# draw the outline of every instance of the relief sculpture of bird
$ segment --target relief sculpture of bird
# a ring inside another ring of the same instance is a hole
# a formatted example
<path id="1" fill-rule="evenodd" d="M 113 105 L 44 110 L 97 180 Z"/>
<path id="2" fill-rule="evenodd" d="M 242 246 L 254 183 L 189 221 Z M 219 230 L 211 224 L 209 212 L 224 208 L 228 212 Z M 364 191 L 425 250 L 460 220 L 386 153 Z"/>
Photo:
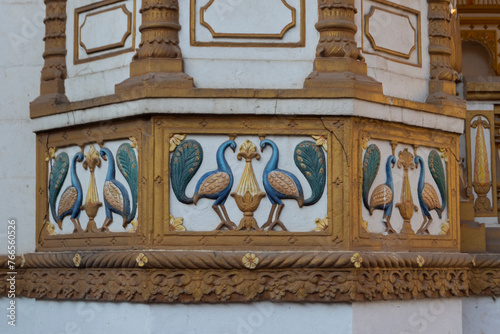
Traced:
<path id="1" fill-rule="evenodd" d="M 49 203 L 53 218 L 57 223 L 60 229 L 62 229 L 63 219 L 67 216 L 69 216 L 74 225 L 74 233 L 82 232 L 83 230 L 79 221 L 83 199 L 83 192 L 82 187 L 76 172 L 76 162 L 83 162 L 84 156 L 81 152 L 76 153 L 71 162 L 71 186 L 68 186 L 63 193 L 59 202 L 59 206 L 56 213 L 56 201 L 67 175 L 69 167 L 69 158 L 67 154 L 63 152 L 56 157 L 53 169 L 50 175 L 49 192 Z"/>
<path id="2" fill-rule="evenodd" d="M 316 204 L 322 196 L 326 182 L 326 170 L 325 165 L 326 161 L 324 153 L 321 148 L 311 141 L 303 141 L 296 146 L 294 154 L 294 160 L 296 165 L 300 171 L 306 178 L 312 190 L 312 194 L 308 199 L 304 199 L 303 189 L 299 181 L 295 175 L 287 171 L 278 168 L 279 158 L 279 150 L 276 144 L 272 141 L 268 139 L 263 139 L 260 144 L 262 152 L 269 145 L 272 149 L 272 153 L 269 161 L 264 169 L 263 178 L 263 182 L 266 193 L 272 205 L 272 207 L 267 221 L 262 227 L 271 230 L 277 225 L 284 231 L 287 231 L 286 227 L 280 220 L 280 216 L 284 207 L 283 199 L 292 199 L 297 201 L 299 208 Z"/>
<path id="3" fill-rule="evenodd" d="M 117 153 L 116 162 L 120 171 L 129 185 L 131 192 L 130 198 L 126 188 L 123 184 L 115 179 L 116 171 L 113 153 L 107 148 L 103 146 L 100 150 L 100 154 L 103 159 L 108 161 L 108 169 L 103 190 L 104 194 L 104 203 L 106 218 L 101 228 L 102 231 L 109 231 L 109 226 L 113 221 L 113 213 L 120 215 L 123 219 L 123 227 L 125 228 L 135 217 L 137 210 L 138 176 L 138 167 L 136 155 L 130 144 L 124 143 L 118 148 Z"/>
<path id="4" fill-rule="evenodd" d="M 441 195 L 442 205 L 440 202 L 436 191 L 432 185 L 428 183 L 425 183 L 425 168 L 423 160 L 420 156 L 416 156 L 414 160 L 418 169 L 420 165 L 420 173 L 417 190 L 419 203 L 422 210 L 423 219 L 424 219 L 419 229 L 415 234 L 422 234 L 425 232 L 429 233 L 429 227 L 433 220 L 430 211 L 435 210 L 439 218 L 442 219 L 442 213 L 446 206 L 446 183 L 444 169 L 439 153 L 434 150 L 432 150 L 429 155 L 428 162 L 429 168 Z"/>
<path id="5" fill-rule="evenodd" d="M 203 151 L 199 142 L 195 140 L 184 140 L 177 146 L 172 155 L 170 163 L 170 172 L 172 189 L 176 197 L 181 203 L 188 204 L 197 204 L 200 199 L 204 198 L 215 200 L 212 207 L 219 217 L 221 221 L 216 229 L 219 230 L 225 227 L 230 230 L 237 228 L 235 223 L 231 221 L 225 207 L 225 203 L 231 191 L 233 184 L 233 175 L 230 167 L 225 158 L 225 152 L 227 148 L 231 148 L 234 152 L 236 149 L 236 143 L 232 140 L 228 140 L 221 144 L 216 152 L 217 169 L 206 173 L 199 179 L 196 185 L 194 195 L 191 199 L 185 193 L 187 186 L 200 167 L 203 160 Z"/>
<path id="6" fill-rule="evenodd" d="M 379 148 L 374 144 L 370 144 L 365 153 L 363 161 L 363 174 L 362 197 L 364 206 L 369 212 L 371 216 L 375 210 L 383 210 L 384 212 L 382 221 L 386 224 L 386 233 L 396 233 L 390 222 L 393 208 L 393 202 L 394 190 L 391 167 L 396 163 L 396 158 L 392 155 L 389 156 L 386 162 L 386 179 L 385 183 L 378 185 L 373 191 L 369 200 L 368 201 L 370 190 L 377 175 L 380 166 L 381 154 Z"/>

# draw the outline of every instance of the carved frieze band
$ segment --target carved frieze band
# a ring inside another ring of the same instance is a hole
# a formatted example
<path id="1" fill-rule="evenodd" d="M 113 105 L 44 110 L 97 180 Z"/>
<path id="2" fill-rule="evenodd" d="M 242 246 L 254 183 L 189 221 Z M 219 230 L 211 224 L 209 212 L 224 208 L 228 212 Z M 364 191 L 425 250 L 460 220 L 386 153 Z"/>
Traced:
<path id="1" fill-rule="evenodd" d="M 102 254 L 98 253 L 82 253 L 78 262 L 74 253 L 50 254 L 28 254 L 16 260 L 17 266 L 24 265 L 19 269 L 16 282 L 18 295 L 33 298 L 103 300 L 149 302 L 221 302 L 266 300 L 281 301 L 314 301 L 345 302 L 379 300 L 427 298 L 495 294 L 499 292 L 500 258 L 488 255 L 448 254 L 415 253 L 385 254 L 377 253 L 355 254 L 346 252 L 305 254 L 297 253 L 284 254 L 264 253 L 253 254 L 255 259 L 260 259 L 255 267 L 248 266 L 243 259 L 250 254 L 217 252 L 216 256 L 212 254 L 190 252 L 182 253 L 145 251 Z M 7 291 L 5 276 L 6 269 L 0 275 L 0 295 L 6 295 Z M 0 260 L 0 268 L 6 268 L 7 259 L 3 256 Z"/>

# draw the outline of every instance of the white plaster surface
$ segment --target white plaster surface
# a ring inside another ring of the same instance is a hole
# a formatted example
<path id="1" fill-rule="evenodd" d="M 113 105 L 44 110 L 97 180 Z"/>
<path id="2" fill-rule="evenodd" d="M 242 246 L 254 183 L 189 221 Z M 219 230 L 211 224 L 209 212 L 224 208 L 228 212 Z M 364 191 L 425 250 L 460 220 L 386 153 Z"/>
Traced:
<path id="1" fill-rule="evenodd" d="M 414 50 L 411 49 L 415 48 L 416 50 L 417 45 L 415 24 L 411 22 L 408 14 L 398 15 L 400 13 L 393 11 L 388 11 L 377 8 L 370 9 L 371 16 L 367 18 L 368 28 L 369 26 L 368 32 L 373 40 L 375 48 L 381 48 L 400 53 L 409 57 Z"/>
<path id="2" fill-rule="evenodd" d="M 111 57 L 79 64 L 74 64 L 74 39 L 75 33 L 74 28 L 75 18 L 74 13 L 75 9 L 94 3 L 96 1 L 89 0 L 67 1 L 67 12 L 68 14 L 66 26 L 67 48 L 67 54 L 66 59 L 68 76 L 65 81 L 66 95 L 70 101 L 77 101 L 107 95 L 113 94 L 115 85 L 125 80 L 129 77 L 130 67 L 130 63 L 134 54 L 132 51 Z M 124 29 L 123 24 L 118 24 L 116 19 L 105 20 L 102 16 L 112 16 L 117 13 L 122 20 L 125 16 L 121 10 L 109 12 L 93 16 L 94 20 L 99 20 L 100 32 L 85 35 L 84 38 L 88 36 L 91 40 L 92 45 L 105 45 L 112 39 L 111 36 L 123 35 Z M 134 14 L 134 0 L 128 0 L 123 2 L 118 3 L 118 5 L 126 5 L 128 11 L 135 15 L 136 23 L 135 48 L 139 46 L 140 36 L 138 29 L 141 23 L 141 16 L 136 8 L 136 13 Z M 104 54 L 132 47 L 132 42 L 133 34 L 128 38 L 123 48 L 100 52 L 86 56 L 84 49 L 79 45 L 79 58 L 87 58 Z M 88 12 L 93 13 L 116 7 L 116 3 Z M 80 26 L 85 18 L 86 12 L 80 16 Z"/>
<path id="3" fill-rule="evenodd" d="M 0 42 L 3 46 L 0 50 L 0 76 L 2 80 L 0 92 L 0 118 L 0 154 L 2 158 L 0 173 L 0 254 L 7 254 L 7 222 L 12 219 L 16 221 L 16 249 L 18 254 L 34 251 L 35 229 L 35 136 L 31 131 L 31 123 L 29 119 L 29 107 L 28 102 L 36 98 L 39 94 L 40 71 L 43 63 L 42 57 L 44 28 L 41 21 L 45 15 L 44 5 L 34 1 L 27 2 L 3 1 L 2 6 L 0 25 Z"/>
<path id="4" fill-rule="evenodd" d="M 242 0 L 236 1 L 216 0 L 207 8 L 208 1 L 198 0 L 197 7 L 203 8 L 205 22 L 213 29 L 215 33 L 232 34 L 248 34 L 279 35 L 286 26 L 292 23 L 292 9 L 288 7 L 280 0 Z M 300 0 L 292 0 L 295 10 L 299 9 L 300 15 L 300 7 L 296 5 L 300 4 Z M 196 14 L 200 11 L 196 9 Z"/>
<path id="5" fill-rule="evenodd" d="M 490 297 L 471 297 L 462 299 L 463 309 L 463 334 L 496 334 L 499 332 L 500 324 L 500 301 L 497 300 Z"/>
<path id="6" fill-rule="evenodd" d="M 360 303 L 353 303 L 353 334 L 416 334 L 421 333 L 458 334 L 462 334 L 462 299 L 431 299 L 400 301 L 387 301 Z M 463 333 L 477 333 L 473 331 L 463 331 Z"/>
<path id="7" fill-rule="evenodd" d="M 414 66 L 407 64 L 395 61 L 402 59 L 385 54 L 374 55 L 363 52 L 368 68 L 368 75 L 383 83 L 383 89 L 385 95 L 398 97 L 421 102 L 425 102 L 428 94 L 429 62 L 428 45 L 427 4 L 428 3 L 416 0 L 393 0 L 392 3 L 398 4 L 419 11 L 421 16 L 421 59 L 422 66 Z M 370 51 L 371 47 L 366 37 L 364 37 L 364 15 L 368 14 L 372 5 L 410 16 L 414 28 L 417 30 L 416 17 L 412 14 L 378 2 L 369 0 L 355 0 L 355 5 L 359 10 L 355 17 L 358 28 L 355 38 L 359 46 L 364 50 Z M 415 50 L 410 57 L 409 62 L 418 65 L 417 50 Z M 390 27 L 393 21 L 389 20 L 378 20 L 381 27 Z M 394 34 L 390 34 L 390 38 L 393 39 Z"/>
<path id="8" fill-rule="evenodd" d="M 290 100 L 270 99 L 224 99 L 202 98 L 194 99 L 184 98 L 154 99 L 133 101 L 65 113 L 32 120 L 33 128 L 37 131 L 61 127 L 115 119 L 122 119 L 129 116 L 151 113 L 166 114 L 178 113 L 183 114 L 246 114 L 275 115 L 279 117 L 283 115 L 310 115 L 313 110 L 315 115 L 345 116 L 357 116 L 377 119 L 457 133 L 462 133 L 464 129 L 464 123 L 461 119 L 411 110 L 395 106 L 388 106 L 366 101 L 347 99 L 294 99 Z"/>
<path id="9" fill-rule="evenodd" d="M 62 334 L 84 334 L 88 333 L 101 334 L 109 333 L 134 334 L 166 333 L 171 334 L 193 334 L 197 333 L 216 334 L 289 333 L 293 334 L 312 333 L 352 333 L 352 306 L 348 304 L 275 303 L 265 302 L 246 304 L 203 304 L 199 305 L 165 304 L 140 304 L 85 302 L 40 301 L 24 298 L 17 298 L 18 319 L 16 328 L 9 327 L 4 320 L 0 321 L 0 333 Z M 0 297 L 0 305 L 3 310 L 8 300 Z"/>

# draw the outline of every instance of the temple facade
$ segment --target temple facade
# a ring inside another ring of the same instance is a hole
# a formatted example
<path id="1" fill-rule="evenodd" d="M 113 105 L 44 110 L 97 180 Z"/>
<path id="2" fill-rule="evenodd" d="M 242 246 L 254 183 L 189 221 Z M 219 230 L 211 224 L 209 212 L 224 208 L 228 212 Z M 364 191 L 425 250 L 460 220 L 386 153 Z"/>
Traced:
<path id="1" fill-rule="evenodd" d="M 4 1 L 2 5 L 2 95 L 0 133 L 5 161 L 1 171 L 0 276 L 0 307 L 5 315 L 0 323 L 1 333 L 305 333 L 496 333 L 500 320 L 500 304 L 494 299 L 500 292 L 500 48 L 500 3 L 496 0 L 316 0 L 54 0 Z"/>

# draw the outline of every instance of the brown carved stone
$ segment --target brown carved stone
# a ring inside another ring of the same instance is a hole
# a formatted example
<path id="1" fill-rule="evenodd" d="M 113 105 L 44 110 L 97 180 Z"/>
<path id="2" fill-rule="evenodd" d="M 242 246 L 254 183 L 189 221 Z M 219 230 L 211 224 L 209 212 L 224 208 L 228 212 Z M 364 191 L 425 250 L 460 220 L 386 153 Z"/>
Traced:
<path id="1" fill-rule="evenodd" d="M 344 89 L 346 94 L 353 90 L 361 90 L 373 93 L 382 94 L 382 85 L 372 78 L 367 76 L 367 66 L 361 53 L 354 39 L 357 28 L 354 18 L 357 11 L 354 4 L 354 0 L 318 0 L 318 21 L 315 26 L 320 34 L 320 38 L 316 52 L 316 59 L 314 65 L 314 70 L 305 81 L 304 88 L 311 88 L 323 87 Z"/>
<path id="2" fill-rule="evenodd" d="M 44 63 L 41 73 L 41 77 L 40 96 L 31 103 L 32 110 L 37 109 L 43 109 L 51 106 L 69 103 L 69 101 L 65 94 L 65 90 L 64 81 L 67 76 L 66 63 L 66 18 L 66 0 L 45 0 L 46 10 L 46 17 L 44 21 L 46 27 L 44 40 L 45 44 L 45 52 L 43 53 Z"/>
<path id="3" fill-rule="evenodd" d="M 465 102 L 456 96 L 456 82 L 459 81 L 460 76 L 458 72 L 461 67 L 461 59 L 459 59 L 453 54 L 458 51 L 460 42 L 455 40 L 459 37 L 459 33 L 455 30 L 460 28 L 458 23 L 457 25 L 458 15 L 452 15 L 450 8 L 450 0 L 428 0 L 429 38 L 430 71 L 429 94 L 426 102 L 441 105 L 455 105 L 464 106 Z"/>
<path id="4" fill-rule="evenodd" d="M 142 16 L 142 23 L 139 29 L 141 33 L 141 42 L 130 66 L 130 78 L 115 86 L 116 94 L 121 95 L 129 95 L 143 97 L 152 89 L 171 88 L 194 88 L 193 79 L 184 73 L 182 55 L 179 45 L 179 39 L 178 32 L 181 28 L 179 21 L 179 7 L 178 0 L 143 0 L 140 12 Z"/>
<path id="5" fill-rule="evenodd" d="M 83 252 L 76 268 L 75 253 L 48 253 L 26 254 L 24 262 L 18 257 L 15 262 L 17 269 L 16 283 L 18 296 L 43 299 L 97 300 L 151 302 L 246 302 L 258 300 L 287 301 L 343 302 L 446 297 L 462 297 L 470 295 L 493 295 L 499 293 L 500 261 L 498 256 L 483 254 L 474 256 L 457 253 L 442 254 L 430 253 L 362 253 L 357 255 L 363 260 L 358 267 L 351 261 L 353 254 L 346 252 L 291 253 L 259 252 L 255 256 L 261 259 L 254 270 L 247 270 L 241 262 L 245 252 L 200 252 L 137 251 L 133 252 Z M 0 261 L 0 295 L 6 295 L 7 256 L 1 256 Z M 140 253 L 149 260 L 141 267 L 135 259 Z"/>

